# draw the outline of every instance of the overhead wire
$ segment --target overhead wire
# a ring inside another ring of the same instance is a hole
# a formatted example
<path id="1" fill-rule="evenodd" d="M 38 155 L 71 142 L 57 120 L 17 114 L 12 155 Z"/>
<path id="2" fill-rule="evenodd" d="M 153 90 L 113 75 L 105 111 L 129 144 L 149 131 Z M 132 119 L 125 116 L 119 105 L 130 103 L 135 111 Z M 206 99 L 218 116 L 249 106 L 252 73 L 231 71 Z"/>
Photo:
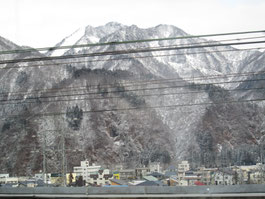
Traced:
<path id="1" fill-rule="evenodd" d="M 187 84 L 185 85 L 179 85 L 160 87 L 143 88 L 137 89 L 119 90 L 96 92 L 78 93 L 73 94 L 55 95 L 45 96 L 31 97 L 25 98 L 28 100 L 37 100 L 49 98 L 68 97 L 70 97 L 75 96 L 73 97 L 88 95 L 97 94 L 101 94 L 101 95 L 105 94 L 116 93 L 135 92 L 151 90 L 169 89 L 178 88 L 192 88 L 192 86 L 191 84 Z M 196 84 L 194 85 L 195 89 L 197 87 L 211 85 L 227 84 L 238 83 L 247 82 L 260 81 L 264 81 L 265 79 L 251 79 L 247 80 L 239 80 L 222 82 L 208 83 L 200 84 Z M 23 98 L 12 98 L 14 99 L 10 99 L 0 100 L 0 102 L 13 101 L 19 101 L 26 100 Z"/>
<path id="2" fill-rule="evenodd" d="M 83 44 L 79 45 L 73 45 L 52 47 L 36 48 L 19 49 L 15 50 L 0 51 L 0 54 L 6 54 L 23 53 L 37 51 L 51 51 L 63 49 L 68 49 L 73 48 L 71 49 L 77 48 L 81 48 L 95 46 L 115 45 L 127 44 L 134 43 L 138 43 L 149 42 L 158 41 L 175 40 L 193 38 L 212 37 L 224 36 L 239 35 L 249 34 L 260 33 L 265 33 L 265 30 L 256 30 L 252 31 L 232 32 L 224 33 L 210 34 L 194 35 L 190 35 L 175 37 L 164 38 L 144 39 L 138 40 L 118 41 L 114 41 L 102 43 Z"/>
<path id="3" fill-rule="evenodd" d="M 265 47 L 255 47 L 251 48 L 239 49 L 221 50 L 201 51 L 196 52 L 178 53 L 174 53 L 162 55 L 157 55 L 137 56 L 124 57 L 112 58 L 105 59 L 87 60 L 77 61 L 63 62 L 59 62 L 61 63 L 56 62 L 48 64 L 47 63 L 43 64 L 38 64 L 14 66 L 2 67 L 0 67 L 0 70 L 5 70 L 21 68 L 32 68 L 47 67 L 59 65 L 66 65 L 77 64 L 88 63 L 99 62 L 114 61 L 121 60 L 140 59 L 150 58 L 157 57 L 165 57 L 181 55 L 187 55 L 202 54 L 206 54 L 222 52 L 231 52 L 235 51 L 239 52 L 242 51 L 261 50 L 265 49 Z M 79 58 L 74 58 L 77 59 L 81 59 Z"/>
<path id="4" fill-rule="evenodd" d="M 235 39 L 223 40 L 221 41 L 227 41 L 236 40 L 249 39 L 260 38 L 262 37 L 247 37 L 243 38 L 239 38 Z M 201 42 L 204 43 L 208 43 L 212 41 L 206 41 L 207 42 Z M 213 41 L 214 42 L 219 42 L 217 41 Z M 70 64 L 68 63 L 63 63 L 66 64 Z M 96 61 L 98 60 L 94 60 L 92 61 Z M 4 94 L 2 93 L 0 93 L 0 94 Z M 263 35 L 263 37 L 264 37 L 264 36 Z M 207 53 L 207 52 L 206 51 L 206 53 Z M 186 53 L 185 52 L 185 54 L 186 54 Z M 163 56 L 164 56 L 164 55 L 163 54 Z M 167 56 L 167 55 L 166 54 L 166 56 Z M 10 92 L 9 91 L 9 93 L 10 93 Z M 20 91 L 20 93 L 21 93 L 21 92 Z"/>
<path id="5" fill-rule="evenodd" d="M 72 58 L 89 57 L 99 56 L 112 55 L 119 55 L 137 53 L 141 53 L 157 51 L 172 50 L 177 50 L 191 48 L 198 48 L 217 47 L 224 46 L 239 45 L 254 44 L 261 43 L 265 43 L 265 41 L 253 41 L 251 42 L 240 42 L 224 44 L 217 44 L 213 45 L 209 44 L 208 45 L 190 46 L 183 46 L 179 47 L 179 46 L 173 48 L 173 47 L 160 48 L 152 49 L 136 49 L 124 51 L 109 51 L 96 53 L 82 54 L 67 56 L 44 57 L 40 58 L 22 59 L 12 60 L 8 60 L 0 61 L 0 64 L 12 63 L 27 62 L 41 61 L 45 60 L 45 61 L 49 60 L 58 59 L 68 59 Z M 263 99 L 255 99 L 255 101 L 261 100 Z M 215 84 L 221 84 L 219 83 L 221 82 L 217 83 Z M 256 48 L 259 49 L 261 48 Z M 97 60 L 92 60 L 95 61 Z M 63 63 L 66 64 L 68 63 Z M 147 108 L 149 107 L 144 107 Z"/>
<path id="6" fill-rule="evenodd" d="M 36 104 L 49 103 L 66 102 L 77 101 L 96 100 L 100 100 L 119 99 L 123 99 L 127 97 L 107 96 L 103 96 L 105 97 L 88 97 L 84 98 L 64 99 L 58 99 L 45 101 L 37 99 L 33 99 L 36 101 L 26 101 L 14 102 L 4 101 L 4 103 L 0 103 L 0 105 L 11 105 L 30 104 Z M 157 96 L 159 97 L 163 96 L 178 95 L 197 94 L 207 92 L 207 91 L 202 89 L 202 90 L 197 91 L 183 92 L 171 93 L 173 92 L 167 93 L 160 93 L 142 94 L 136 96 L 138 97 L 153 97 Z M 224 91 L 229 93 L 233 92 L 242 91 L 263 90 L 265 90 L 265 87 L 257 87 L 253 88 L 244 88 L 228 89 Z M 222 93 L 222 90 L 211 90 L 211 93 Z M 74 94 L 73 96 L 69 96 L 72 97 L 76 97 Z"/>
<path id="7" fill-rule="evenodd" d="M 44 93 L 44 94 L 56 92 L 64 93 L 65 92 L 81 91 L 85 91 L 93 89 L 97 89 L 99 85 L 102 88 L 116 88 L 120 83 L 125 88 L 136 86 L 140 86 L 154 84 L 176 83 L 182 83 L 182 82 L 186 83 L 190 81 L 194 82 L 195 81 L 203 81 L 223 79 L 229 78 L 240 77 L 259 75 L 265 74 L 265 71 L 259 71 L 257 72 L 233 73 L 231 73 L 219 75 L 196 76 L 187 78 L 188 77 L 170 78 L 164 78 L 148 80 L 143 80 L 123 81 L 121 80 L 114 83 L 102 84 L 91 84 L 84 86 L 61 87 L 57 87 L 48 89 L 40 89 L 30 90 L 30 92 L 26 91 L 17 91 L 5 92 L 1 92 L 0 95 L 9 96 L 21 96 L 21 94 L 27 94 L 27 95 Z"/>
<path id="8" fill-rule="evenodd" d="M 217 102 L 204 102 L 200 103 L 180 104 L 170 105 L 150 106 L 145 106 L 125 108 L 108 109 L 90 110 L 86 110 L 82 111 L 83 114 L 94 113 L 107 112 L 126 111 L 140 110 L 143 109 L 143 110 L 150 109 L 171 108 L 169 109 L 171 110 L 175 108 L 185 107 L 198 106 L 204 106 L 222 104 L 234 104 L 243 103 L 258 102 L 265 101 L 265 98 L 256 98 L 258 99 L 240 100 L 223 101 Z M 64 115 L 68 113 L 74 113 L 71 111 L 69 112 L 52 112 L 36 114 L 31 114 L 30 117 L 40 117 L 55 116 Z M 17 114 L 15 115 L 7 115 L 6 118 L 11 118 L 20 117 L 22 116 Z"/>
<path id="9" fill-rule="evenodd" d="M 77 54 L 58 56 L 48 57 L 42 56 L 44 57 L 39 57 L 16 59 L 4 60 L 0 61 L 0 64 L 19 63 L 27 62 L 46 61 L 56 60 L 67 59 L 81 58 L 88 57 L 99 57 L 109 55 L 123 55 L 139 53 L 157 52 L 164 51 L 180 50 L 187 49 L 207 48 L 214 47 L 234 46 L 241 45 L 256 44 L 260 44 L 265 43 L 265 39 L 260 41 L 240 42 L 234 42 L 228 43 L 222 44 L 224 43 L 210 44 L 201 45 L 185 46 L 169 47 L 163 48 L 149 49 L 151 48 L 135 49 L 123 50 L 107 51 L 97 52 L 91 53 Z"/>
<path id="10" fill-rule="evenodd" d="M 181 45 L 183 47 L 189 46 L 191 45 L 206 44 L 210 44 L 217 43 L 217 44 L 222 42 L 235 41 L 249 40 L 256 39 L 265 38 L 265 36 L 257 36 L 253 37 L 247 37 L 239 38 L 229 39 L 213 40 L 207 40 L 199 42 L 191 43 L 183 43 L 167 45 L 151 46 L 147 48 L 154 49 L 160 48 L 173 47 L 177 47 Z M 144 47 L 138 47 L 138 49 L 142 49 Z M 224 42 L 223 44 L 225 44 Z"/>

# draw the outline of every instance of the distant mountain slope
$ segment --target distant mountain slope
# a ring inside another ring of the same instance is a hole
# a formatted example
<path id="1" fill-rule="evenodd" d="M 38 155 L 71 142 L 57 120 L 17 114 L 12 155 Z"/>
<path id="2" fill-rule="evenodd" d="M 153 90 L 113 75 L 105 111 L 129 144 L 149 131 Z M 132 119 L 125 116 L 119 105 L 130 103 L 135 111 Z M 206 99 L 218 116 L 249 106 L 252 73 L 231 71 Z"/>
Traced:
<path id="1" fill-rule="evenodd" d="M 92 58 L 84 59 L 84 65 L 92 69 L 97 69 L 104 68 L 110 70 L 134 70 L 134 67 L 130 67 L 130 65 L 142 65 L 140 71 L 144 71 L 156 76 L 167 77 L 171 74 L 176 75 L 176 74 L 185 79 L 187 79 L 193 76 L 210 75 L 218 75 L 250 71 L 252 70 L 241 62 L 252 55 L 254 56 L 259 52 L 241 51 L 230 51 L 234 49 L 228 46 L 228 47 L 217 47 L 193 49 L 188 49 L 173 51 L 153 52 L 129 55 L 109 56 L 104 57 L 104 59 L 112 59 L 123 58 L 123 60 L 91 62 Z M 74 45 L 79 45 L 93 43 L 101 43 L 121 41 L 139 40 L 153 38 L 166 38 L 190 36 L 182 30 L 174 26 L 168 25 L 159 25 L 155 27 L 144 29 L 139 28 L 135 25 L 127 26 L 118 23 L 112 22 L 104 26 L 94 27 L 88 26 L 84 28 L 81 28 L 61 41 L 55 46 Z M 47 55 L 53 56 L 53 55 L 89 53 L 140 48 L 150 48 L 168 46 L 185 46 L 212 43 L 217 43 L 212 40 L 208 40 L 199 38 L 188 38 L 186 39 L 182 39 L 159 41 L 153 42 L 135 43 L 120 45 L 100 46 L 77 48 L 73 48 L 69 50 L 59 50 L 48 52 Z M 238 85 L 225 85 L 233 88 Z M 140 58 L 138 57 L 148 56 L 148 58 Z M 178 54 L 174 56 L 168 56 L 171 54 Z M 126 60 L 126 58 L 131 58 L 133 59 Z M 216 52 L 209 53 L 209 52 L 214 51 Z"/>
<path id="2" fill-rule="evenodd" d="M 195 165 L 217 166 L 233 164 L 248 164 L 260 161 L 261 147 L 264 142 L 264 108 L 249 103 L 235 103 L 242 99 L 252 99 L 248 92 L 239 92 L 231 89 L 238 88 L 255 87 L 251 85 L 240 84 L 215 84 L 201 85 L 200 82 L 211 82 L 203 79 L 199 81 L 190 77 L 204 75 L 222 75 L 237 72 L 261 71 L 264 67 L 263 55 L 259 52 L 219 52 L 207 54 L 196 54 L 196 49 L 189 49 L 176 52 L 182 55 L 169 56 L 169 51 L 159 53 L 151 52 L 143 54 L 123 55 L 116 56 L 112 55 L 96 58 L 86 58 L 82 60 L 70 59 L 62 61 L 44 61 L 32 63 L 21 63 L 4 65 L 5 69 L 0 70 L 0 116 L 0 169 L 3 173 L 7 172 L 18 175 L 30 175 L 42 169 L 42 150 L 46 142 L 47 166 L 48 172 L 60 172 L 61 168 L 63 135 L 65 137 L 67 164 L 67 168 L 71 168 L 82 160 L 87 159 L 109 167 L 120 164 L 130 167 L 147 165 L 151 161 L 161 161 L 164 166 L 187 158 Z M 112 22 L 104 26 L 94 27 L 88 26 L 75 32 L 61 41 L 56 46 L 71 45 L 98 42 L 102 43 L 107 42 L 154 38 L 183 36 L 189 35 L 177 27 L 166 25 L 161 25 L 146 29 L 141 29 L 136 26 L 126 26 Z M 37 52 L 24 53 L 2 56 L 3 59 L 28 58 L 39 56 L 52 56 L 140 48 L 152 48 L 156 46 L 186 45 L 192 43 L 209 42 L 205 39 L 191 39 L 90 47 L 48 52 L 44 55 Z M 10 50 L 22 48 L 0 37 L 1 50 Z M 246 79 L 251 77 L 233 77 L 235 78 L 215 79 L 216 82 Z M 228 50 L 234 49 L 228 46 L 219 49 Z M 216 48 L 200 50 L 207 51 L 218 50 Z M 143 59 L 138 56 L 149 56 Z M 235 102 L 226 104 L 229 100 Z"/>

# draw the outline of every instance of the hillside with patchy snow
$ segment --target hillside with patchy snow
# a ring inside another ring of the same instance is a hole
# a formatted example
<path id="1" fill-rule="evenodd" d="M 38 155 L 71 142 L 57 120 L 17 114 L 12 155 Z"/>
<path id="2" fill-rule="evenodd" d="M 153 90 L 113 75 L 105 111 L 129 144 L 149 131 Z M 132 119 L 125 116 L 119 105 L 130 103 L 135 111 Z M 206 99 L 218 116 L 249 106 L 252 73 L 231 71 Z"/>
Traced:
<path id="1" fill-rule="evenodd" d="M 250 164 L 261 160 L 261 147 L 264 142 L 264 110 L 259 103 L 238 103 L 239 100 L 250 100 L 254 97 L 262 97 L 262 90 L 242 90 L 262 85 L 248 82 L 225 84 L 219 82 L 255 79 L 260 77 L 250 76 L 208 79 L 192 77 L 263 71 L 264 67 L 264 54 L 257 51 L 230 51 L 235 49 L 229 46 L 219 48 L 185 49 L 181 50 L 114 55 L 108 55 L 100 57 L 88 57 L 77 59 L 67 59 L 59 61 L 43 61 L 36 63 L 20 63 L 3 65 L 6 69 L 0 71 L 1 108 L 0 133 L 0 171 L 18 175 L 31 174 L 42 169 L 42 149 L 44 142 L 47 149 L 47 171 L 60 172 L 63 141 L 66 146 L 67 167 L 71 168 L 82 160 L 86 159 L 110 167 L 120 163 L 130 167 L 147 165 L 151 161 L 160 161 L 165 166 L 184 159 L 189 159 L 193 166 L 197 165 L 216 166 L 234 164 Z M 103 26 L 95 27 L 88 26 L 79 29 L 62 40 L 54 47 L 157 38 L 188 36 L 188 34 L 176 27 L 167 24 L 145 29 L 111 22 Z M 0 59 L 13 59 L 51 56 L 72 55 L 119 50 L 200 44 L 207 42 L 215 43 L 204 39 L 188 38 L 184 39 L 114 45 L 90 46 L 49 51 L 44 54 L 36 52 L 8 55 L 2 55 Z M 12 50 L 22 48 L 3 38 L 0 38 L 0 50 Z"/>

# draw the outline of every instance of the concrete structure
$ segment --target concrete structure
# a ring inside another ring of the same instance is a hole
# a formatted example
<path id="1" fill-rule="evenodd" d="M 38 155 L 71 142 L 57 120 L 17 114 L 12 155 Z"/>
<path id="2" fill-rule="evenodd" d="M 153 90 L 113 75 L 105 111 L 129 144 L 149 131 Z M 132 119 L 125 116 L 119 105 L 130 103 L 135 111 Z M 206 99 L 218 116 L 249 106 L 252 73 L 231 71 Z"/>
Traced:
<path id="1" fill-rule="evenodd" d="M 135 171 L 136 178 L 141 179 L 142 179 L 143 176 L 146 176 L 149 172 L 150 174 L 150 168 L 148 167 L 144 167 L 140 168 L 136 168 Z"/>
<path id="2" fill-rule="evenodd" d="M 82 176 L 83 178 L 83 180 L 87 181 L 85 182 L 90 182 L 90 175 L 96 172 L 98 172 L 98 171 L 101 167 L 101 166 L 89 163 L 89 161 L 81 161 L 81 165 L 73 168 L 73 172 L 77 174 L 76 175 L 77 177 Z"/>
<path id="3" fill-rule="evenodd" d="M 180 179 L 179 180 L 179 185 L 182 186 L 194 186 L 196 182 L 197 182 L 201 180 L 201 176 L 192 171 L 187 171 L 183 174 L 185 175 Z"/>
<path id="4" fill-rule="evenodd" d="M 231 185 L 235 184 L 234 175 L 235 177 L 235 172 L 231 170 L 227 169 L 220 169 L 215 172 L 214 177 L 215 185 Z"/>
<path id="5" fill-rule="evenodd" d="M 135 171 L 134 169 L 124 169 L 119 171 L 120 173 L 120 179 L 123 180 L 131 180 L 136 178 Z"/>
<path id="6" fill-rule="evenodd" d="M 37 173 L 37 175 L 36 173 L 34 177 L 36 180 L 40 180 L 38 179 L 43 180 L 44 180 L 44 182 L 48 184 L 51 184 L 51 173 L 44 173 L 46 174 L 41 173 Z M 44 179 L 43 178 L 44 175 Z"/>
<path id="7" fill-rule="evenodd" d="M 63 177 L 61 173 L 52 173 L 50 179 L 50 183 L 57 186 L 62 186 L 63 184 Z"/>
<path id="8" fill-rule="evenodd" d="M 214 180 L 214 174 L 216 170 L 217 172 L 217 168 L 211 168 L 199 167 L 197 171 L 195 173 L 201 176 L 201 182 L 206 185 L 211 185 Z"/>
<path id="9" fill-rule="evenodd" d="M 3 178 L 8 178 L 9 176 L 9 174 L 0 174 L 0 179 Z"/>
<path id="10" fill-rule="evenodd" d="M 160 162 L 152 162 L 149 164 L 150 172 L 160 172 L 161 170 L 160 166 Z"/>
<path id="11" fill-rule="evenodd" d="M 6 179 L 9 178 L 9 174 L 0 174 L 0 184 L 6 184 Z"/>
<path id="12" fill-rule="evenodd" d="M 260 163 L 255 164 L 257 165 L 237 166 L 230 167 L 236 172 L 237 175 L 236 184 L 250 184 L 255 183 L 260 184 L 265 183 L 265 165 Z"/>
<path id="13" fill-rule="evenodd" d="M 14 187 L 18 186 L 19 178 L 17 177 L 2 177 L 4 178 L 0 178 L 0 184 L 12 184 L 13 188 Z"/>
<path id="14" fill-rule="evenodd" d="M 189 161 L 183 161 L 179 164 L 178 165 L 178 173 L 179 185 L 181 185 L 181 181 L 184 179 L 185 173 L 186 171 L 190 170 L 190 166 L 188 162 Z M 183 181 L 182 183 L 184 183 Z"/>
<path id="15" fill-rule="evenodd" d="M 264 178 L 265 174 L 264 173 L 265 171 L 254 171 L 250 173 L 250 183 L 253 184 L 261 184 L 265 183 L 265 179 Z"/>
<path id="16" fill-rule="evenodd" d="M 90 174 L 90 181 L 87 183 L 90 183 L 92 185 L 97 185 L 101 186 L 105 185 L 109 185 L 111 184 L 109 180 L 112 176 L 110 173 L 111 172 L 107 169 L 99 169 L 98 172 L 97 172 Z"/>

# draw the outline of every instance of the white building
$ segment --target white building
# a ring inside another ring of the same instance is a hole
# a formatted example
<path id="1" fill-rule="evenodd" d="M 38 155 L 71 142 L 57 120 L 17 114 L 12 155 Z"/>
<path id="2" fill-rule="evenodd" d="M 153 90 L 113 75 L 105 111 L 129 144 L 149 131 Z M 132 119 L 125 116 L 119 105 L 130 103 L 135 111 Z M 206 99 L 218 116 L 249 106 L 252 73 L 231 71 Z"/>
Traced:
<path id="1" fill-rule="evenodd" d="M 99 169 L 101 170 L 97 170 L 99 171 L 92 174 L 90 174 L 90 179 L 89 183 L 95 185 L 101 185 L 99 186 L 105 185 L 109 185 L 110 183 L 109 179 L 113 176 L 111 175 L 109 170 L 107 169 Z"/>
<path id="2" fill-rule="evenodd" d="M 89 161 L 81 161 L 81 166 L 74 167 L 73 169 L 74 171 L 72 172 L 76 173 L 76 177 L 82 176 L 83 178 L 87 183 L 90 182 L 90 175 L 94 173 L 98 172 L 101 167 L 101 166 L 89 163 Z"/>
<path id="3" fill-rule="evenodd" d="M 8 178 L 9 176 L 9 174 L 0 174 L 0 178 Z"/>
<path id="4" fill-rule="evenodd" d="M 1 178 L 0 179 L 0 184 L 17 184 L 15 185 L 13 186 L 17 186 L 19 181 L 19 178 L 17 177 L 3 177 Z"/>
<path id="5" fill-rule="evenodd" d="M 190 170 L 190 166 L 188 162 L 189 161 L 183 161 L 179 164 L 178 165 L 178 173 L 179 185 L 180 183 L 184 178 L 185 176 L 185 172 Z"/>
<path id="6" fill-rule="evenodd" d="M 0 184 L 6 184 L 7 178 L 9 178 L 9 174 L 0 174 Z"/>
<path id="7" fill-rule="evenodd" d="M 199 182 L 201 180 L 201 176 L 197 174 L 192 171 L 187 171 L 183 174 L 185 175 L 180 179 L 179 180 L 179 185 L 182 186 L 192 186 L 196 185 L 196 182 Z"/>
<path id="8" fill-rule="evenodd" d="M 215 185 L 233 185 L 234 183 L 234 178 L 235 174 L 234 171 L 230 170 L 226 169 L 228 170 L 222 169 L 224 170 L 219 170 L 215 172 L 214 178 L 215 182 Z"/>
<path id="9" fill-rule="evenodd" d="M 43 177 L 43 173 L 38 173 L 36 174 L 35 174 L 34 178 L 37 180 L 43 180 L 44 182 L 45 183 L 50 184 L 51 182 L 51 173 L 48 173 L 44 174 L 44 175 Z M 44 177 L 44 179 L 42 178 Z"/>
<path id="10" fill-rule="evenodd" d="M 153 172 L 160 172 L 160 162 L 151 162 L 149 165 L 150 170 L 151 174 Z"/>
<path id="11" fill-rule="evenodd" d="M 189 170 L 190 170 L 190 166 L 188 162 L 189 161 L 183 161 L 179 164 L 178 165 L 178 172 L 185 172 Z"/>

